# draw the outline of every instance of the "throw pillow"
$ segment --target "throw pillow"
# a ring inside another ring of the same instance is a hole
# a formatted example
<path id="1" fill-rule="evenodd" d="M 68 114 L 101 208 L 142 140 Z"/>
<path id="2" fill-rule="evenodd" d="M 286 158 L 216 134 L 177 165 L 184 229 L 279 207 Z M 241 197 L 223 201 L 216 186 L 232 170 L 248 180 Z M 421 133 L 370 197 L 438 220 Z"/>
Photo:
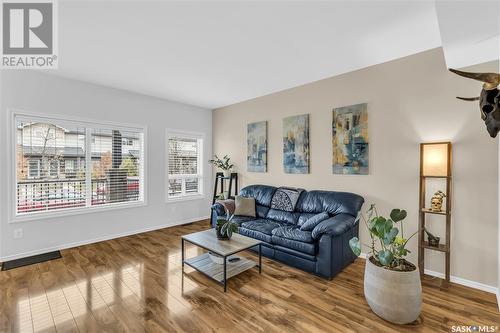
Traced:
<path id="1" fill-rule="evenodd" d="M 275 209 L 289 212 L 293 212 L 301 194 L 305 190 L 301 189 L 289 188 L 283 187 L 279 187 L 275 192 L 272 199 L 271 205 L 271 209 Z"/>
<path id="2" fill-rule="evenodd" d="M 248 198 L 241 196 L 236 196 L 235 199 L 235 208 L 234 215 L 247 216 L 252 217 L 256 217 L 256 213 L 255 200 L 254 198 Z"/>
<path id="3" fill-rule="evenodd" d="M 310 218 L 301 225 L 300 230 L 303 231 L 311 231 L 320 223 L 325 220 L 329 218 L 329 217 L 328 213 L 324 212 L 317 214 Z"/>

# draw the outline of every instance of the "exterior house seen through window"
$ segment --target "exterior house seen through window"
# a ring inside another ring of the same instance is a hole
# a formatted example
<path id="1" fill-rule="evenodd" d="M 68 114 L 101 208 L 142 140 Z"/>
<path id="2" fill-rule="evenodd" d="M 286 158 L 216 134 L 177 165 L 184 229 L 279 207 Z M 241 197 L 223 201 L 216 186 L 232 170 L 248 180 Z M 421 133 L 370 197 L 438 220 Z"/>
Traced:
<path id="1" fill-rule="evenodd" d="M 194 197 L 203 195 L 203 184 L 202 159 L 203 140 L 201 135 L 186 134 L 178 133 L 171 133 L 167 134 L 168 148 L 168 199 L 178 199 Z"/>
<path id="2" fill-rule="evenodd" d="M 17 216 L 37 213 L 116 204 L 127 204 L 143 201 L 144 185 L 143 164 L 143 139 L 144 133 L 142 129 L 105 126 L 83 122 L 75 122 L 67 120 L 41 118 L 19 115 L 15 115 L 16 144 L 16 194 L 15 211 Z"/>

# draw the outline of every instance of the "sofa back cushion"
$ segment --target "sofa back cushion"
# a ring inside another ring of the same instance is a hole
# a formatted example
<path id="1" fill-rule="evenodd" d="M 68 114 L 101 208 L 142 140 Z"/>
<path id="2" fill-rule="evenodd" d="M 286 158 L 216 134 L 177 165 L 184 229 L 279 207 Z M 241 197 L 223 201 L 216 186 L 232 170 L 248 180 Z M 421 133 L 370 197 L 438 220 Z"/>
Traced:
<path id="1" fill-rule="evenodd" d="M 289 212 L 281 210 L 274 209 L 270 209 L 266 217 L 268 219 L 274 220 L 280 222 L 284 222 L 292 224 L 297 224 L 300 214 L 301 213 L 295 212 Z"/>
<path id="2" fill-rule="evenodd" d="M 299 217 L 297 225 L 300 226 L 306 221 L 310 218 L 316 215 L 316 213 L 301 213 Z"/>
<path id="3" fill-rule="evenodd" d="M 273 196 L 275 191 L 276 191 L 276 187 L 265 185 L 252 185 L 245 187 L 241 190 L 239 194 L 244 197 L 251 197 L 255 199 L 257 205 L 268 207 L 270 207 Z"/>
<path id="4" fill-rule="evenodd" d="M 326 212 L 331 216 L 343 213 L 353 216 L 357 216 L 358 211 L 361 209 L 364 201 L 363 197 L 353 193 L 345 192 L 324 191 L 314 190 L 313 191 L 303 192 L 297 204 L 296 211 L 303 213 L 311 213 L 318 214 L 316 213 Z"/>
<path id="5" fill-rule="evenodd" d="M 301 225 L 300 230 L 305 231 L 311 231 L 320 223 L 325 220 L 329 218 L 329 217 L 328 213 L 324 212 L 317 214 L 310 218 Z"/>

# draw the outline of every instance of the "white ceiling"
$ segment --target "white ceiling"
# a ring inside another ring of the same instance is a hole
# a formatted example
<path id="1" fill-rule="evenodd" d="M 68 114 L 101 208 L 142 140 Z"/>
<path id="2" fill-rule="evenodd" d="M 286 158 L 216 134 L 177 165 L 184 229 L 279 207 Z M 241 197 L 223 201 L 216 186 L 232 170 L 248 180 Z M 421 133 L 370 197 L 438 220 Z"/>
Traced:
<path id="1" fill-rule="evenodd" d="M 416 53 L 440 46 L 441 42 L 434 1 L 401 1 L 263 2 L 193 1 L 181 2 L 112 1 L 108 2 L 65 1 L 59 3 L 59 68 L 54 74 L 209 108 L 220 107 Z"/>
<path id="2" fill-rule="evenodd" d="M 460 68 L 499 59 L 500 51 L 500 1 L 496 0 L 477 0 L 473 1 L 436 1 L 436 10 L 439 23 L 440 31 L 447 67 Z"/>

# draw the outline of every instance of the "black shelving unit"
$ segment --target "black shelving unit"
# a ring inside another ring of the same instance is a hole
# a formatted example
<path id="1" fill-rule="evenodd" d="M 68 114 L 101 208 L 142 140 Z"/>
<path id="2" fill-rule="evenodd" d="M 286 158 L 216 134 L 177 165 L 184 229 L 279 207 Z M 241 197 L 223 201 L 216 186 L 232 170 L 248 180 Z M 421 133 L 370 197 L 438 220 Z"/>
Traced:
<path id="1" fill-rule="evenodd" d="M 216 196 L 220 193 L 224 193 L 224 185 L 225 181 L 228 181 L 228 198 L 233 199 L 238 193 L 238 174 L 236 173 L 231 173 L 230 177 L 224 177 L 224 176 L 223 172 L 217 172 L 216 174 L 214 188 L 213 196 L 213 200 L 212 204 L 214 204 L 216 200 Z M 232 193 L 233 188 L 235 189 L 234 190 L 234 196 Z M 220 183 L 220 192 L 218 189 Z M 232 186 L 234 182 L 234 187 Z"/>

